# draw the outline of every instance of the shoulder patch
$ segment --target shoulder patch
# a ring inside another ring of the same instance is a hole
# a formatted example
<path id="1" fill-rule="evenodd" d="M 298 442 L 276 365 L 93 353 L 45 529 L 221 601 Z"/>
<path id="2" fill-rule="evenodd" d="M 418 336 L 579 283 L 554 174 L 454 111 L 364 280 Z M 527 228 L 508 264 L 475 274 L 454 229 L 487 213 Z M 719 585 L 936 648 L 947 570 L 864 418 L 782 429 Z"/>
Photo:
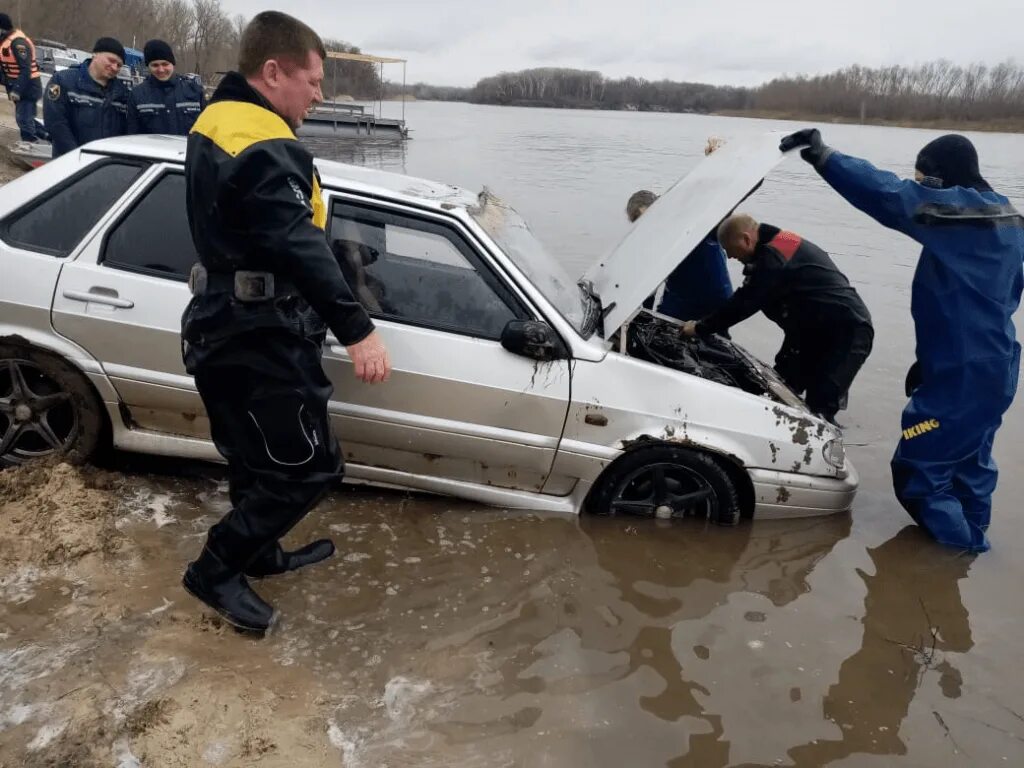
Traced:
<path id="1" fill-rule="evenodd" d="M 61 89 L 60 84 L 55 82 L 51 82 L 47 89 L 47 96 L 51 101 L 55 101 L 59 99 L 62 93 Z"/>
<path id="2" fill-rule="evenodd" d="M 244 102 L 222 101 L 211 105 L 203 111 L 191 132 L 204 135 L 216 145 L 233 157 L 239 154 L 249 147 L 260 142 L 279 139 L 296 140 L 295 134 L 281 117 L 262 107 Z"/>
<path id="3" fill-rule="evenodd" d="M 789 262 L 794 256 L 796 252 L 802 244 L 802 238 L 798 235 L 794 233 L 786 231 L 781 231 L 767 244 L 779 252 L 785 262 Z"/>

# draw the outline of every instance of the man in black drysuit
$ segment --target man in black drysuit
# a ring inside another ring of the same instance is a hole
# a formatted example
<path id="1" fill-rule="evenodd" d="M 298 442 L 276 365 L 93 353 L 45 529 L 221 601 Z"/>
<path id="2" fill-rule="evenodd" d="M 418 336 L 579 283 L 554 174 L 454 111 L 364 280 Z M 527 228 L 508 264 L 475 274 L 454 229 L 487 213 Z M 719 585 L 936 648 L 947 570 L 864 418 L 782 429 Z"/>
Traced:
<path id="1" fill-rule="evenodd" d="M 796 394 L 806 393 L 806 404 L 814 412 L 834 424 L 837 412 L 845 407 L 849 388 L 873 347 L 873 334 L 870 313 L 856 291 L 824 250 L 796 234 L 757 222 L 747 214 L 736 214 L 723 221 L 718 230 L 718 239 L 728 255 L 744 264 L 745 282 L 722 308 L 699 321 L 683 324 L 685 335 L 706 335 L 721 332 L 761 311 L 785 331 L 784 342 L 776 358 L 775 369 Z"/>
<path id="2" fill-rule="evenodd" d="M 289 553 L 278 542 L 341 476 L 342 460 L 327 412 L 332 387 L 321 366 L 321 348 L 328 327 L 348 350 L 358 378 L 371 384 L 386 380 L 390 370 L 388 355 L 364 309 L 355 300 L 328 245 L 324 231 L 327 213 L 311 155 L 293 134 L 312 105 L 322 100 L 324 46 L 315 32 L 298 20 L 276 11 L 256 15 L 241 36 L 239 71 L 227 74 L 189 136 L 186 158 L 187 202 L 190 226 L 199 257 L 190 282 L 194 296 L 183 316 L 183 356 L 208 412 L 213 440 L 228 463 L 232 510 L 210 530 L 203 552 L 187 569 L 182 581 L 187 590 L 238 628 L 261 632 L 271 625 L 275 612 L 250 586 L 246 578 L 278 574 L 323 560 L 335 552 L 332 541 L 321 540 Z"/>

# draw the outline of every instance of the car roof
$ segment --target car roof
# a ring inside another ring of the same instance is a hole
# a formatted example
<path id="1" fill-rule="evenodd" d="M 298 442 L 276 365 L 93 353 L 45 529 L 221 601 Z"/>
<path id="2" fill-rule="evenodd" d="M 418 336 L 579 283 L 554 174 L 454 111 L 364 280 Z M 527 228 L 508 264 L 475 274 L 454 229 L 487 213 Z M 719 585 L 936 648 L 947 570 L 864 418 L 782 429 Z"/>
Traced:
<path id="1" fill-rule="evenodd" d="M 477 195 L 463 188 L 425 179 L 317 158 L 316 165 L 324 186 L 356 191 L 373 195 L 404 199 L 419 204 L 448 209 L 455 207 L 463 208 L 478 204 Z M 105 139 L 91 143 L 82 149 L 87 152 L 143 158 L 163 162 L 183 164 L 185 160 L 186 141 L 185 137 L 160 135 L 133 135 Z"/>

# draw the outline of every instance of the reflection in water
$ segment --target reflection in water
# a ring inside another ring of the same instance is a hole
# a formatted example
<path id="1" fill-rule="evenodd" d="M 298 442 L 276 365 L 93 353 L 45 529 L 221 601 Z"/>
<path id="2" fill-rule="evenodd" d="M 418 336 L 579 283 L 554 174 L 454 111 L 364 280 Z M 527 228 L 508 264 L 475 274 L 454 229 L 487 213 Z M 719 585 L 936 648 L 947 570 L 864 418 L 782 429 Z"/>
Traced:
<path id="1" fill-rule="evenodd" d="M 530 729 L 550 735 L 543 751 L 548 765 L 620 765 L 637 747 L 626 734 L 643 734 L 647 764 L 725 766 L 730 746 L 723 738 L 722 718 L 703 707 L 698 699 L 709 692 L 690 678 L 686 666 L 697 661 L 672 646 L 673 630 L 681 622 L 700 619 L 739 591 L 759 594 L 781 607 L 810 590 L 806 580 L 818 561 L 849 533 L 850 518 L 840 516 L 777 524 L 768 522 L 727 529 L 691 521 L 680 524 L 583 517 L 579 524 L 593 550 L 593 566 L 576 541 L 572 550 L 560 552 L 574 569 L 573 579 L 543 580 L 548 589 L 521 604 L 514 616 L 487 634 L 488 644 L 505 656 L 502 681 L 468 703 L 478 736 L 506 726 L 509 718 L 530 711 Z M 483 724 L 479 717 L 490 710 L 495 714 Z"/>
<path id="2" fill-rule="evenodd" d="M 633 535 L 624 535 L 621 523 L 603 518 L 584 518 L 583 526 L 593 542 L 603 569 L 612 575 L 624 601 L 639 610 L 643 617 L 628 648 L 630 655 L 628 676 L 648 667 L 662 679 L 665 688 L 656 695 L 639 697 L 639 708 L 667 722 L 678 722 L 687 717 L 705 721 L 705 728 L 690 728 L 687 747 L 682 755 L 668 762 L 673 766 L 726 766 L 729 758 L 729 743 L 723 739 L 722 716 L 707 711 L 697 697 L 708 697 L 708 689 L 688 679 L 683 660 L 672 644 L 674 626 L 681 621 L 703 618 L 738 590 L 767 597 L 775 607 L 783 607 L 810 589 L 806 580 L 816 565 L 850 530 L 850 519 L 846 515 L 782 523 L 762 522 L 730 529 L 709 526 L 698 531 L 679 525 L 673 530 L 659 530 L 657 521 L 632 529 Z M 706 659 L 710 650 L 699 645 L 692 648 L 696 659 Z M 763 615 L 750 615 L 748 621 L 763 621 Z"/>
<path id="3" fill-rule="evenodd" d="M 790 604 L 809 592 L 808 578 L 818 564 L 850 531 L 850 518 L 844 515 L 802 521 L 746 523 L 730 530 L 690 520 L 673 522 L 595 518 L 566 518 L 478 511 L 431 513 L 431 504 L 416 502 L 418 508 L 382 518 L 378 505 L 345 512 L 343 558 L 294 581 L 282 580 L 273 586 L 301 591 L 273 597 L 284 604 L 315 595 L 316 613 L 327 621 L 305 648 L 295 648 L 297 629 L 285 627 L 278 642 L 299 662 L 307 652 L 315 674 L 340 693 L 376 690 L 408 702 L 408 712 L 397 718 L 386 706 L 377 709 L 363 697 L 344 698 L 333 719 L 352 742 L 361 764 L 472 765 L 624 765 L 642 755 L 641 765 L 725 766 L 729 750 L 721 714 L 707 708 L 705 687 L 693 681 L 710 667 L 691 646 L 681 649 L 672 643 L 674 629 L 691 621 L 702 625 L 709 612 L 745 593 L 766 609 Z M 311 517 L 329 515 L 330 503 Z"/>
<path id="4" fill-rule="evenodd" d="M 316 157 L 349 164 L 369 167 L 404 174 L 406 173 L 406 141 L 394 138 L 345 137 L 326 138 L 306 137 L 301 140 Z"/>
<path id="5" fill-rule="evenodd" d="M 974 556 L 953 555 L 933 542 L 915 526 L 908 526 L 879 547 L 868 550 L 876 569 L 874 576 L 859 572 L 867 587 L 862 647 L 842 664 L 838 680 L 829 690 L 823 701 L 823 716 L 841 727 L 841 738 L 800 745 L 789 752 L 796 766 L 822 766 L 854 754 L 903 755 L 908 751 L 898 732 L 915 695 L 930 672 L 938 675 L 941 692 L 948 698 L 960 697 L 962 679 L 959 672 L 946 657 L 946 653 L 964 653 L 973 647 L 968 615 L 960 594 L 959 582 L 966 577 Z"/>

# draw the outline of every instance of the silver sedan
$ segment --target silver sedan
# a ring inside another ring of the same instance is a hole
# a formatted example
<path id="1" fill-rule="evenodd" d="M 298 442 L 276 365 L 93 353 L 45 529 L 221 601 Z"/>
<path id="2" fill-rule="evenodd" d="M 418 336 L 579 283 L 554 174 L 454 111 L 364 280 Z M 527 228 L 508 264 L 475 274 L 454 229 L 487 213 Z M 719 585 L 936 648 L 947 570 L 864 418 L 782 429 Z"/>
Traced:
<path id="1" fill-rule="evenodd" d="M 670 517 L 696 514 L 727 525 L 745 516 L 811 516 L 850 509 L 858 481 L 837 429 L 813 415 L 768 367 L 726 339 L 681 340 L 672 320 L 642 309 L 642 302 L 712 226 L 781 160 L 775 135 L 719 149 L 660 199 L 617 247 L 576 280 L 549 257 L 518 214 L 486 190 L 478 195 L 443 184 L 318 160 L 329 216 L 328 243 L 391 351 L 395 371 L 387 386 L 357 384 L 344 349 L 329 337 L 323 365 L 337 388 L 330 412 L 347 460 L 346 480 L 444 494 L 512 508 Z M 127 451 L 219 461 L 209 437 L 207 415 L 180 357 L 180 317 L 189 297 L 186 278 L 195 257 L 185 213 L 182 138 L 138 136 L 97 142 L 55 160 L 5 186 L 0 204 L 0 345 L 0 461 L 11 464 L 59 452 L 82 462 L 105 444 Z M 646 253 L 644 275 L 632 267 Z"/>

